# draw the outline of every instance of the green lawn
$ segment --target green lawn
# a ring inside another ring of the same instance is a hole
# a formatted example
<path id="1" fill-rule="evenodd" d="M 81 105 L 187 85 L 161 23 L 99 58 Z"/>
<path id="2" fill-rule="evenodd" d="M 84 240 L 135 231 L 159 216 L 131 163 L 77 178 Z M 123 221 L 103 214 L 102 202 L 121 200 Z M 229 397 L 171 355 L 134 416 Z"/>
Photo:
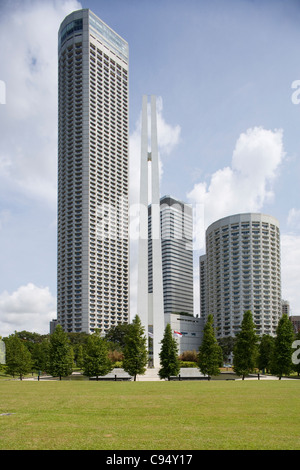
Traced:
<path id="1" fill-rule="evenodd" d="M 23 449 L 52 450 L 56 449 L 149 450 L 254 449 L 300 449 L 300 380 L 264 381 L 219 381 L 152 382 L 48 381 L 4 381 L 0 382 L 0 449 L 12 450 Z"/>

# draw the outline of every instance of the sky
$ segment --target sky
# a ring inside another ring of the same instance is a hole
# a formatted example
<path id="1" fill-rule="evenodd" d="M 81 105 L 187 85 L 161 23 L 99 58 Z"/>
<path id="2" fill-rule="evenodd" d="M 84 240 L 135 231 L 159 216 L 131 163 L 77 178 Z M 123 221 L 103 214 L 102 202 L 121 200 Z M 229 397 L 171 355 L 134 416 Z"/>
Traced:
<path id="1" fill-rule="evenodd" d="M 131 207 L 138 202 L 141 104 L 143 94 L 157 95 L 159 149 L 161 174 L 160 188 L 161 196 L 168 194 L 194 206 L 194 294 L 195 314 L 199 314 L 199 284 L 198 257 L 205 252 L 204 235 L 209 224 L 225 216 L 243 212 L 263 212 L 279 219 L 281 237 L 282 297 L 289 301 L 292 315 L 300 315 L 300 198 L 299 194 L 300 164 L 299 128 L 300 118 L 300 1 L 288 0 L 115 0 L 0 0 L 0 310 L 0 336 L 6 336 L 16 331 L 27 330 L 44 334 L 49 332 L 49 321 L 56 317 L 57 197 L 57 33 L 61 22 L 68 13 L 81 8 L 89 8 L 129 43 L 130 195 Z M 131 245 L 131 316 L 136 315 L 137 243 L 134 236 Z M 136 218 L 133 210 L 130 218 L 132 235 L 136 234 Z"/>

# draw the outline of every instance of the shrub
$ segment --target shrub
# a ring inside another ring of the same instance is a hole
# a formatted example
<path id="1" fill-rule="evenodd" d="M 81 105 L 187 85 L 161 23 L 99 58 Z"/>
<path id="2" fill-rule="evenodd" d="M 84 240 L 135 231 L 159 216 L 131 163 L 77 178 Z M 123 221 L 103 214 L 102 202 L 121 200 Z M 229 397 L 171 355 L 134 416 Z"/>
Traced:
<path id="1" fill-rule="evenodd" d="M 121 362 L 123 360 L 123 356 L 124 357 L 122 352 L 115 350 L 110 350 L 108 354 L 109 358 L 116 368 L 115 363 L 117 362 Z"/>
<path id="2" fill-rule="evenodd" d="M 181 359 L 180 363 L 180 367 L 183 368 L 192 368 L 197 367 L 197 363 L 193 361 L 182 361 Z"/>
<path id="3" fill-rule="evenodd" d="M 113 367 L 116 368 L 123 368 L 123 362 L 121 361 L 117 361 L 113 363 Z"/>
<path id="4" fill-rule="evenodd" d="M 197 362 L 197 353 L 194 349 L 193 351 L 184 351 L 179 357 L 180 360 L 182 361 L 186 361 Z"/>

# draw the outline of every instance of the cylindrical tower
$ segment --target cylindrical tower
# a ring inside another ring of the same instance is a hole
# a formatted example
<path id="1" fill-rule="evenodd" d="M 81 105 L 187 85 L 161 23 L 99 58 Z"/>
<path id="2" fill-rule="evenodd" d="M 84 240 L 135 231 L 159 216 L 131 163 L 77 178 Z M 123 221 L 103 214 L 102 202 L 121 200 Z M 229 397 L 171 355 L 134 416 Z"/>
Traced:
<path id="1" fill-rule="evenodd" d="M 220 219 L 209 226 L 206 232 L 205 289 L 205 312 L 200 312 L 206 319 L 208 314 L 213 314 L 217 338 L 236 335 L 240 328 L 244 312 L 250 310 L 259 335 L 266 334 L 274 336 L 281 313 L 281 274 L 280 251 L 280 232 L 278 220 L 271 216 L 254 213 L 247 213 L 234 215 Z"/>

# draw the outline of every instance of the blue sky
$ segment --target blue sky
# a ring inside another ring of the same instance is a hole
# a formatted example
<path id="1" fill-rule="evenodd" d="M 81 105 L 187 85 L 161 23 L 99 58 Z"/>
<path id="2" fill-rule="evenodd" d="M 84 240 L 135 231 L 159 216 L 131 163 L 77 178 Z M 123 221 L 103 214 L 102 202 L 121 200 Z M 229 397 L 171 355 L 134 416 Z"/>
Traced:
<path id="1" fill-rule="evenodd" d="M 129 43 L 130 62 L 130 119 L 131 201 L 135 203 L 138 191 L 139 131 L 142 94 L 157 94 L 161 168 L 161 195 L 170 194 L 193 205 L 195 212 L 195 313 L 199 313 L 197 257 L 204 251 L 203 240 L 204 229 L 214 220 L 234 213 L 251 211 L 267 213 L 278 218 L 281 228 L 282 256 L 282 297 L 290 301 L 293 315 L 300 314 L 300 208 L 299 185 L 300 173 L 299 136 L 300 106 L 296 89 L 291 84 L 300 78 L 299 46 L 300 42 L 300 2 L 291 0 L 278 1 L 222 0 L 100 0 L 94 1 L 58 0 L 2 1 L 0 5 L 0 83 L 5 83 L 5 96 L 0 93 L 0 337 L 23 329 L 48 333 L 49 320 L 56 317 L 56 229 L 57 147 L 57 33 L 60 23 L 69 12 L 79 8 L 89 8 Z M 133 242 L 131 253 L 132 279 L 132 314 L 135 315 L 136 246 Z"/>

